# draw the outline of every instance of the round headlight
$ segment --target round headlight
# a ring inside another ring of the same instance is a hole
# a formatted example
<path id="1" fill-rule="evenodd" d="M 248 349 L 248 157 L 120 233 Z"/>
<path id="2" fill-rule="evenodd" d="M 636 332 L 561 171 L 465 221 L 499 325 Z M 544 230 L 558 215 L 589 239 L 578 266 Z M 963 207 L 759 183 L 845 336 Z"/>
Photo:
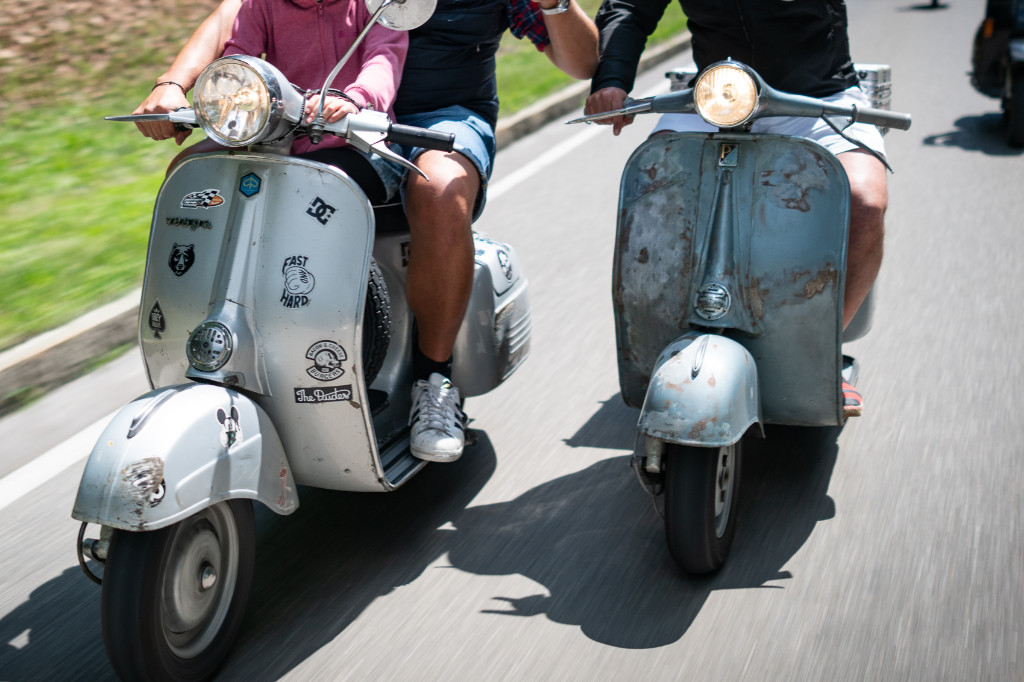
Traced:
<path id="1" fill-rule="evenodd" d="M 258 141 L 267 129 L 272 111 L 272 97 L 267 83 L 258 71 L 243 61 L 227 58 L 213 63 L 200 74 L 196 84 L 193 104 L 198 120 L 207 134 L 221 144 L 229 146 L 244 146 Z"/>
<path id="2" fill-rule="evenodd" d="M 719 64 L 710 68 L 699 77 L 694 89 L 694 100 L 698 114 L 708 123 L 722 128 L 735 127 L 744 123 L 753 113 L 757 104 L 758 90 L 755 80 L 746 70 L 731 64 Z"/>

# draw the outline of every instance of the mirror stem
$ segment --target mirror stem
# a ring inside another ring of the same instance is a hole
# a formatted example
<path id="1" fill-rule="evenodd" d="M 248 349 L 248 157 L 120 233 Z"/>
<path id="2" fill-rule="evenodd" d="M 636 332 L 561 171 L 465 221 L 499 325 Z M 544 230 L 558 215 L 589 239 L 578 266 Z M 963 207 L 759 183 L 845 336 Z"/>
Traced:
<path id="1" fill-rule="evenodd" d="M 384 11 L 393 4 L 403 0 L 384 0 L 381 5 L 374 13 L 348 50 L 330 73 L 325 81 L 321 90 L 317 115 L 309 131 L 310 140 L 315 144 L 319 144 L 322 138 L 323 131 L 326 124 L 323 115 L 326 94 L 331 83 L 335 78 L 369 31 L 375 24 Z"/>

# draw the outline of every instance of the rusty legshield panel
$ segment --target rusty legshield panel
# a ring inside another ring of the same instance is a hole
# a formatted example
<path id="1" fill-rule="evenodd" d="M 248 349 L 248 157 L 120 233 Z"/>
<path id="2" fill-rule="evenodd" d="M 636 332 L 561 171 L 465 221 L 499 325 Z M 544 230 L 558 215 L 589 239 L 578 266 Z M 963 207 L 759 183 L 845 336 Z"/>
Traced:
<path id="1" fill-rule="evenodd" d="M 621 183 L 613 282 L 620 387 L 626 404 L 641 406 L 656 358 L 664 347 L 690 329 L 706 329 L 729 336 L 747 347 L 757 362 L 763 418 L 766 423 L 818 425 L 835 424 L 840 420 L 841 311 L 849 214 L 849 184 L 840 163 L 820 145 L 805 140 L 772 135 L 670 133 L 654 136 L 641 145 L 626 164 Z M 730 310 L 718 320 L 706 321 L 693 312 L 698 290 L 711 281 L 725 286 L 730 294 Z"/>

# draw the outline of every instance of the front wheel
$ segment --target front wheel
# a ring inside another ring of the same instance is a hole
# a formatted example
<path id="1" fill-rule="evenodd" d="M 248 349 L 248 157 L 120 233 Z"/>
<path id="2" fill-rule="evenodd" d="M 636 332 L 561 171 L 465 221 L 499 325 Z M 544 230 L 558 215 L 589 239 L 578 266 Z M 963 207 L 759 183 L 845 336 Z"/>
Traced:
<path id="1" fill-rule="evenodd" d="M 741 466 L 741 443 L 714 449 L 670 444 L 664 455 L 665 523 L 667 541 L 671 555 L 683 570 L 695 574 L 709 573 L 719 569 L 729 554 L 735 530 L 737 495 Z"/>
<path id="2" fill-rule="evenodd" d="M 230 500 L 210 507 L 172 526 L 149 532 L 114 531 L 104 571 L 102 598 L 102 623 L 105 648 L 116 673 L 124 680 L 198 680 L 210 678 L 225 658 L 241 623 L 253 577 L 255 535 L 254 512 L 250 500 Z"/>

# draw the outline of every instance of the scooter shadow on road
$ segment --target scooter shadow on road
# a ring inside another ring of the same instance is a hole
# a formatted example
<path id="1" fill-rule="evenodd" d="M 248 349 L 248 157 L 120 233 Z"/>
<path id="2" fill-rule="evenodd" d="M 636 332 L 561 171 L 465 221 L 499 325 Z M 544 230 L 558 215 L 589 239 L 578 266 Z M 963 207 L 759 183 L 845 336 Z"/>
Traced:
<path id="1" fill-rule="evenodd" d="M 740 523 L 729 561 L 719 572 L 707 578 L 683 574 L 668 555 L 662 521 L 631 471 L 628 456 L 612 457 L 574 474 L 546 483 L 510 502 L 469 509 L 455 522 L 459 533 L 449 549 L 452 564 L 477 575 L 522 574 L 547 587 L 548 593 L 521 598 L 497 596 L 484 612 L 526 617 L 544 614 L 555 622 L 576 625 L 592 640 L 616 647 L 640 649 L 669 645 L 684 636 L 713 590 L 767 588 L 785 589 L 775 582 L 794 577 L 782 569 L 806 542 L 818 521 L 834 517 L 835 507 L 827 492 L 838 451 L 839 428 L 771 428 L 767 440 L 754 440 L 747 450 L 740 492 Z M 615 397 L 603 403 L 598 412 L 566 442 L 572 446 L 631 448 L 637 414 Z"/>
<path id="2" fill-rule="evenodd" d="M 954 122 L 955 129 L 948 132 L 926 136 L 923 140 L 925 146 L 942 147 L 957 147 L 967 151 L 978 151 L 990 156 L 1019 156 L 1024 154 L 1024 148 L 1015 148 L 1007 144 L 1003 124 L 1003 115 L 999 113 L 987 113 L 970 116 L 963 116 Z"/>
<path id="3" fill-rule="evenodd" d="M 438 528 L 458 519 L 493 474 L 496 464 L 495 452 L 485 432 L 475 430 L 476 440 L 457 463 L 429 466 L 400 489 L 390 494 L 338 492 L 311 488 L 300 488 L 301 507 L 290 517 L 279 517 L 264 509 L 257 507 L 257 565 L 253 590 L 241 635 L 219 678 L 226 679 L 277 679 L 337 637 L 376 599 L 414 581 L 423 570 L 446 551 L 452 531 Z"/>
<path id="4" fill-rule="evenodd" d="M 290 517 L 280 517 L 257 505 L 257 559 L 252 595 L 239 639 L 217 679 L 278 679 L 344 631 L 375 599 L 415 580 L 429 564 L 449 549 L 452 530 L 437 530 L 449 521 L 456 521 L 495 471 L 495 452 L 485 432 L 476 431 L 477 440 L 458 463 L 429 466 L 401 489 L 389 494 L 336 492 L 312 488 L 300 488 L 301 507 Z M 100 623 L 100 589 L 90 590 L 79 566 L 74 565 L 32 591 L 30 598 L 0 620 L 0 680 L 13 682 L 33 680 L 117 680 L 105 656 Z M 69 604 L 75 605 L 72 617 L 67 617 Z"/>
<path id="5" fill-rule="evenodd" d="M 83 598 L 83 584 L 86 580 L 76 563 L 67 568 L 56 577 L 36 587 L 27 600 L 0 619 L 0 680 L 15 682 L 34 680 L 117 680 L 105 657 L 99 620 L 100 592 L 86 589 L 87 596 Z"/>

